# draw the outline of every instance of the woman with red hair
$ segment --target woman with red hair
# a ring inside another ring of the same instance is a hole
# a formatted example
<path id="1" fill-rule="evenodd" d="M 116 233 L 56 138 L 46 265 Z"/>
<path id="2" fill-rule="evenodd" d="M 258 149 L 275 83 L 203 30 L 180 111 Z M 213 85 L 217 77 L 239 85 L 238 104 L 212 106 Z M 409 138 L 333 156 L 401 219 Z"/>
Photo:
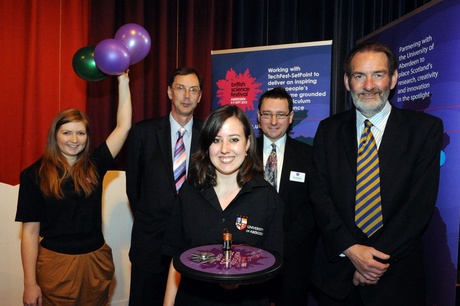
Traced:
<path id="1" fill-rule="evenodd" d="M 108 300 L 108 292 L 114 270 L 111 248 L 105 243 L 102 231 L 102 182 L 105 174 L 112 166 L 115 158 L 122 148 L 132 124 L 132 108 L 128 72 L 118 76 L 119 100 L 117 114 L 117 125 L 102 145 L 90 153 L 90 132 L 88 118 L 84 113 L 76 109 L 67 109 L 59 113 L 52 122 L 48 134 L 45 150 L 41 158 L 32 165 L 21 172 L 16 221 L 22 222 L 22 234 L 21 251 L 24 274 L 24 284 L 23 305 L 105 305 Z"/>

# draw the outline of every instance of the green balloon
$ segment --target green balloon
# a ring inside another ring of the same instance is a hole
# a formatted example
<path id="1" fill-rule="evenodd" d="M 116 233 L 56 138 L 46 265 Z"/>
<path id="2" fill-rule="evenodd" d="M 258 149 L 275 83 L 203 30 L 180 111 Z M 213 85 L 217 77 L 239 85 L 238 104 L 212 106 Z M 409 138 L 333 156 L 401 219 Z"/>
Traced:
<path id="1" fill-rule="evenodd" d="M 82 48 L 77 51 L 73 57 L 72 66 L 76 74 L 81 78 L 88 81 L 100 81 L 108 77 L 108 75 L 98 69 L 95 62 L 94 58 L 94 54 L 95 46 L 88 46 Z"/>

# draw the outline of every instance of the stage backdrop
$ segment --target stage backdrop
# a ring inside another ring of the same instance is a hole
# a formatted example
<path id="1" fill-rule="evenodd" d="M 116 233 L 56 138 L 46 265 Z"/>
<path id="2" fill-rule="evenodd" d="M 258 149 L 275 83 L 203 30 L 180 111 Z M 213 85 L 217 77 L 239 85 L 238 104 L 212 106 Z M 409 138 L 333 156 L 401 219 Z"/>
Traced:
<path id="1" fill-rule="evenodd" d="M 235 49 L 212 51 L 212 77 L 213 81 L 212 94 L 213 99 L 212 104 L 213 109 L 228 104 L 237 105 L 246 112 L 258 135 L 257 109 L 259 96 L 264 92 L 275 87 L 282 86 L 291 94 L 294 104 L 294 117 L 291 134 L 292 137 L 311 144 L 320 120 L 329 116 L 330 108 L 331 56 L 331 40 L 318 42 Z"/>
<path id="2" fill-rule="evenodd" d="M 460 178 L 460 67 L 459 53 L 460 45 L 460 34 L 458 21 L 460 17 L 460 3 L 456 0 L 446 0 L 444 1 L 433 1 L 413 13 L 366 37 L 362 40 L 379 41 L 391 46 L 399 58 L 399 79 L 392 102 L 397 107 L 429 113 L 442 119 L 445 127 L 443 150 L 441 154 L 441 179 L 437 206 L 430 224 L 425 234 L 425 264 L 427 276 L 428 296 L 428 305 L 455 305 L 455 300 L 459 231 L 459 208 L 460 190 L 457 185 Z"/>

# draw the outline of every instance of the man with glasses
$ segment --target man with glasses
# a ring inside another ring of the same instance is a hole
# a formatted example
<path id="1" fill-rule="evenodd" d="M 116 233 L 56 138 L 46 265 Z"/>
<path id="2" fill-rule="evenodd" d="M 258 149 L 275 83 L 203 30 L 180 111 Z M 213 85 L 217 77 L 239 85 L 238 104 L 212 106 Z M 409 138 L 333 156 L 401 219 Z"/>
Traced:
<path id="1" fill-rule="evenodd" d="M 127 192 L 134 219 L 131 241 L 130 258 L 132 264 L 129 306 L 138 305 L 163 305 L 167 276 L 171 259 L 163 256 L 160 251 L 164 233 L 169 221 L 174 201 L 181 185 L 185 179 L 191 155 L 196 149 L 202 122 L 193 119 L 193 113 L 201 98 L 203 79 L 195 69 L 189 68 L 181 68 L 175 70 L 169 78 L 167 91 L 171 104 L 171 111 L 169 115 L 158 118 L 144 120 L 134 125 L 130 133 L 128 145 L 128 156 L 126 168 Z"/>
<path id="2" fill-rule="evenodd" d="M 258 138 L 258 152 L 265 166 L 265 177 L 278 191 L 284 203 L 283 224 L 285 240 L 284 254 L 285 262 L 282 275 L 275 279 L 274 301 L 276 305 L 307 305 L 309 293 L 309 282 L 314 251 L 317 239 L 317 234 L 308 192 L 307 170 L 309 171 L 312 150 L 311 146 L 290 137 L 288 133 L 294 117 L 292 97 L 281 86 L 263 93 L 259 100 L 258 109 L 259 127 L 264 135 Z"/>

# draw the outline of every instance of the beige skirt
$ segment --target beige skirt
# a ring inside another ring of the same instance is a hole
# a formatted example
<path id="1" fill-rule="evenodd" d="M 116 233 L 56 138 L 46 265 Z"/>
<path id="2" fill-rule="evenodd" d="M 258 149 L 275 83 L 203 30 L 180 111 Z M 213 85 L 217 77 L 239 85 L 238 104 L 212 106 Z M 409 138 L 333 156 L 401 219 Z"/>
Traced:
<path id="1" fill-rule="evenodd" d="M 43 299 L 43 306 L 51 305 L 68 306 L 84 305 L 93 306 L 106 305 L 108 301 L 108 296 L 110 284 L 114 273 L 114 267 L 111 247 L 104 243 L 104 246 L 93 252 L 75 255 L 58 253 L 47 249 L 40 246 L 37 265 L 37 282 L 42 291 Z"/>

